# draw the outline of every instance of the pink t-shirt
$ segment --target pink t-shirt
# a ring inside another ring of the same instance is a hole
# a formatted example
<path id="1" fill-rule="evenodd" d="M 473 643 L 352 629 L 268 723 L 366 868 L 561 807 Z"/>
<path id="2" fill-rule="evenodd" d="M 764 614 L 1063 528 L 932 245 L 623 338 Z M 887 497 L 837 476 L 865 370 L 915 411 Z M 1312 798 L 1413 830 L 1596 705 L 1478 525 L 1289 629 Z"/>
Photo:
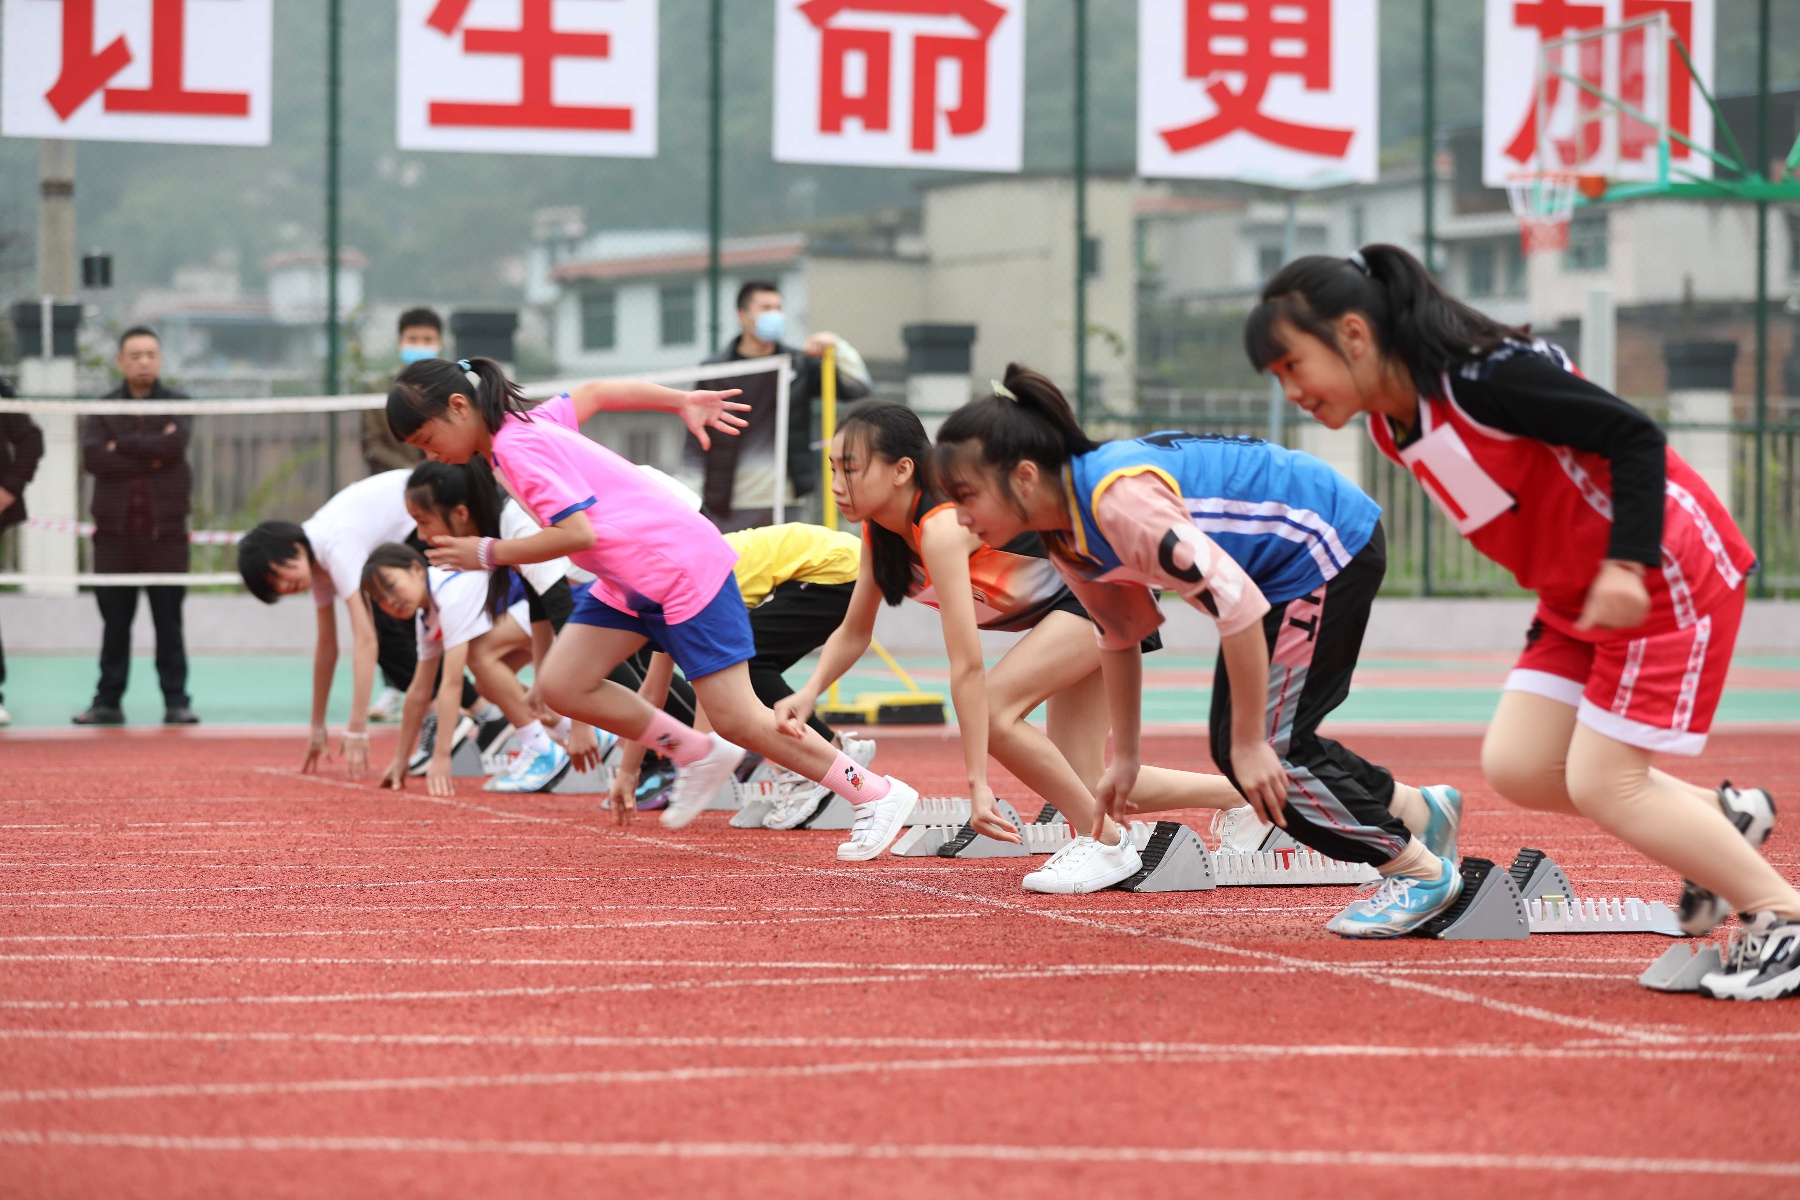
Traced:
<path id="1" fill-rule="evenodd" d="M 569 561 L 597 576 L 591 590 L 597 599 L 620 611 L 640 613 L 659 608 L 670 625 L 691 619 L 710 603 L 732 571 L 737 555 L 710 521 L 684 506 L 670 491 L 617 454 L 580 434 L 572 399 L 564 394 L 533 409 L 529 420 L 511 413 L 493 438 L 492 460 L 516 498 L 545 528 L 585 509 L 595 533 L 595 544 L 586 551 L 569 555 Z"/>

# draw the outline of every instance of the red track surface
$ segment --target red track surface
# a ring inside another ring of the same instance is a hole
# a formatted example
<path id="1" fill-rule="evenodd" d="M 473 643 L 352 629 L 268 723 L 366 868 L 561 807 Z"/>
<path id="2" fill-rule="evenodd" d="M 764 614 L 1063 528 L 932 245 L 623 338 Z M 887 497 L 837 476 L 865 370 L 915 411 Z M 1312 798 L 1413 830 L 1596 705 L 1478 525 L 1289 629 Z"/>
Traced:
<path id="1" fill-rule="evenodd" d="M 648 823 L 615 833 L 585 796 L 485 797 L 467 780 L 453 802 L 292 775 L 296 741 L 106 738 L 0 742 L 0 961 L 0 1196 L 1045 1196 L 1326 1195 L 1791 1196 L 1800 1190 L 1800 1129 L 1792 1118 L 1800 1003 L 1732 1006 L 1644 992 L 1633 978 L 1668 942 L 1652 936 L 1539 937 L 1523 943 L 1342 943 L 1319 929 L 1348 889 L 1234 889 L 1175 896 L 1027 897 L 1018 860 L 834 862 L 835 835 L 730 831 L 718 813 L 673 836 Z M 1505 862 L 1522 843 L 1551 851 L 1584 894 L 1675 898 L 1668 874 L 1580 822 L 1513 810 L 1481 786 L 1471 738 L 1357 737 L 1357 747 L 1417 782 L 1455 782 L 1469 799 L 1465 851 Z M 1722 735 L 1698 770 L 1800 796 L 1800 763 L 1765 737 Z M 954 742 L 891 737 L 877 763 L 940 795 L 960 790 Z M 1198 741 L 1163 737 L 1145 746 L 1150 761 L 1203 766 Z M 1771 843 L 1772 858 L 1793 878 L 1800 846 L 1791 826 Z"/>

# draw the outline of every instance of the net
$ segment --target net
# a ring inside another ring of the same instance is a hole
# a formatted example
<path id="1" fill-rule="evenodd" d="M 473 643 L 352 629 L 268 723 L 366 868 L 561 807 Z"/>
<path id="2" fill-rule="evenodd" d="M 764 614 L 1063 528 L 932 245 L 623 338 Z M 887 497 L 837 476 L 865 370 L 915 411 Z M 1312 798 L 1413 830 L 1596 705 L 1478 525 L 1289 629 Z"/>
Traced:
<path id="1" fill-rule="evenodd" d="M 28 518 L 0 535 L 0 587 L 63 595 L 90 586 L 178 584 L 193 587 L 242 587 L 235 569 L 237 543 L 247 529 L 268 518 L 304 521 L 344 485 L 403 463 L 380 457 L 386 394 L 289 398 L 157 400 L 0 399 L 0 413 L 24 413 L 43 430 L 44 454 L 23 496 Z M 184 459 L 191 476 L 187 570 L 116 574 L 97 571 L 94 550 L 94 465 L 104 468 L 107 425 L 100 418 L 134 418 L 133 430 L 154 435 L 184 422 L 187 432 Z M 634 379 L 679 387 L 739 387 L 770 414 L 777 469 L 785 486 L 788 387 L 793 373 L 789 358 L 773 357 L 634 375 Z M 634 461 L 680 475 L 686 431 L 678 417 L 656 412 L 607 412 L 584 425 L 584 433 Z M 583 383 L 570 378 L 525 385 L 527 398 L 542 401 Z"/>
<path id="2" fill-rule="evenodd" d="M 1529 172 L 1509 177 L 1507 185 L 1509 203 L 1520 224 L 1522 248 L 1526 255 L 1567 249 L 1569 229 L 1580 188 L 1578 175 L 1559 172 Z"/>

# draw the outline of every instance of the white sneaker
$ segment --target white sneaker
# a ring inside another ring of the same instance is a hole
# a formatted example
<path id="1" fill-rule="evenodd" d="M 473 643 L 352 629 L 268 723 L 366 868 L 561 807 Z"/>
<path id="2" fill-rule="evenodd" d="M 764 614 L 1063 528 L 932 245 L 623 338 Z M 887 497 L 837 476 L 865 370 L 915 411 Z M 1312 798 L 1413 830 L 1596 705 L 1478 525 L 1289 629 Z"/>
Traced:
<path id="1" fill-rule="evenodd" d="M 384 686 L 383 690 L 374 698 L 368 711 L 368 720 L 372 722 L 396 723 L 402 720 L 404 708 L 405 693 L 390 686 Z"/>
<path id="2" fill-rule="evenodd" d="M 839 845 L 836 856 L 843 861 L 860 861 L 874 858 L 882 853 L 899 837 L 917 806 L 919 798 L 917 790 L 890 776 L 886 779 L 890 786 L 888 794 L 879 800 L 853 808 L 856 814 L 849 840 Z"/>
<path id="3" fill-rule="evenodd" d="M 833 793 L 827 788 L 783 767 L 775 777 L 775 804 L 761 823 L 764 828 L 772 830 L 792 830 L 807 821 Z"/>
<path id="4" fill-rule="evenodd" d="M 860 766 L 866 768 L 870 766 L 876 753 L 877 741 L 870 738 L 860 738 L 850 734 L 840 732 L 839 737 L 842 751 Z"/>
<path id="5" fill-rule="evenodd" d="M 742 748 L 728 742 L 715 733 L 708 735 L 711 747 L 704 757 L 688 765 L 678 768 L 672 796 L 661 816 L 661 824 L 668 829 L 679 829 L 692 821 L 710 802 L 731 776 L 746 754 Z"/>
<path id="6" fill-rule="evenodd" d="M 1050 857 L 1041 868 L 1027 875 L 1022 882 L 1025 891 L 1053 894 L 1086 894 L 1112 887 L 1137 873 L 1141 868 L 1141 856 L 1128 833 L 1121 828 L 1119 844 L 1110 846 L 1088 836 L 1080 836 Z"/>
<path id="7" fill-rule="evenodd" d="M 1260 819 L 1253 806 L 1246 804 L 1231 809 L 1215 811 L 1209 829 L 1218 839 L 1219 849 L 1250 852 L 1259 850 L 1269 831 L 1276 827 Z"/>

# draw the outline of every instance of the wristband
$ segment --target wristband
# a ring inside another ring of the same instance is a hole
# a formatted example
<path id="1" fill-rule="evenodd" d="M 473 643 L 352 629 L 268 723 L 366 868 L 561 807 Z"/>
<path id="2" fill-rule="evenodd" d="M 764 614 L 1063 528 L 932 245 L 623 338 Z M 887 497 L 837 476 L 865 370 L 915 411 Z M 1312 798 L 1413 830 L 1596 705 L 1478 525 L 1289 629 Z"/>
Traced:
<path id="1" fill-rule="evenodd" d="M 370 739 L 370 734 L 367 732 L 353 732 L 346 730 L 342 735 L 343 740 L 347 742 L 356 741 L 367 743 Z"/>
<path id="2" fill-rule="evenodd" d="M 492 556 L 492 546 L 498 539 L 490 537 L 483 537 L 478 542 L 476 553 L 479 564 L 483 570 L 493 571 L 495 565 Z"/>

